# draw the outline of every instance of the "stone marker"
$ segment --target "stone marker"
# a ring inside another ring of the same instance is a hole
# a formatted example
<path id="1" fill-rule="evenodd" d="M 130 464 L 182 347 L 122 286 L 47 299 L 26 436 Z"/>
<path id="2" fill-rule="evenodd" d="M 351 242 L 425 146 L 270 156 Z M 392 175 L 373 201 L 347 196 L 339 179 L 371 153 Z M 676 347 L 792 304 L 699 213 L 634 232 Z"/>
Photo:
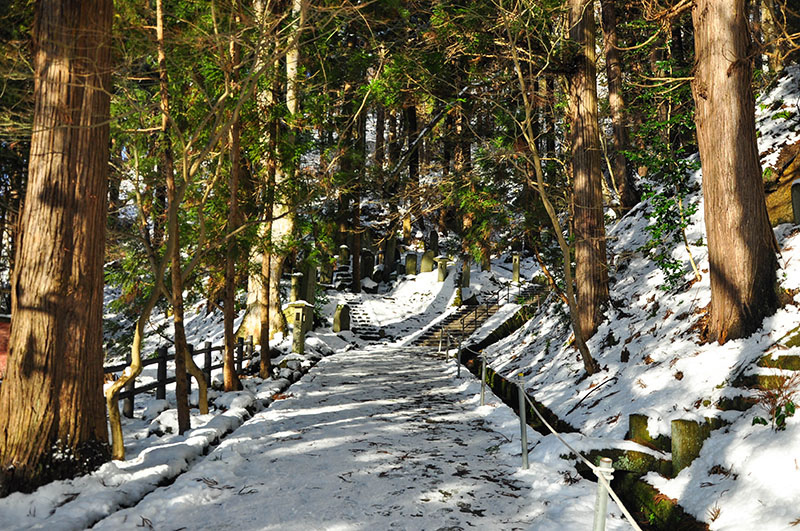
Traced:
<path id="1" fill-rule="evenodd" d="M 339 266 L 349 266 L 350 255 L 350 251 L 347 245 L 342 244 L 339 249 Z"/>
<path id="2" fill-rule="evenodd" d="M 516 252 L 512 254 L 512 282 L 518 284 L 519 284 L 520 280 L 520 254 Z"/>
<path id="3" fill-rule="evenodd" d="M 434 267 L 434 259 L 435 255 L 434 255 L 433 251 L 429 250 L 424 252 L 421 263 L 420 270 L 421 273 L 432 272 Z"/>
<path id="4" fill-rule="evenodd" d="M 461 277 L 461 286 L 469 288 L 471 280 L 470 278 L 471 262 L 469 256 L 465 256 L 462 260 L 461 269 L 462 274 Z"/>
<path id="5" fill-rule="evenodd" d="M 435 258 L 437 265 L 438 276 L 437 278 L 438 282 L 444 282 L 446 278 L 447 274 L 447 270 L 448 256 L 440 255 Z"/>
<path id="6" fill-rule="evenodd" d="M 336 309 L 333 320 L 333 332 L 337 333 L 344 330 L 350 330 L 350 307 L 346 304 L 339 304 Z"/>
<path id="7" fill-rule="evenodd" d="M 307 330 L 312 325 L 310 323 L 313 307 L 304 301 L 297 301 L 289 304 L 289 310 L 290 314 L 293 318 L 293 332 L 292 351 L 299 354 L 303 354 L 305 346 L 305 334 Z"/>
<path id="8" fill-rule="evenodd" d="M 417 269 L 417 257 L 416 253 L 407 253 L 405 263 L 405 275 L 416 275 Z"/>

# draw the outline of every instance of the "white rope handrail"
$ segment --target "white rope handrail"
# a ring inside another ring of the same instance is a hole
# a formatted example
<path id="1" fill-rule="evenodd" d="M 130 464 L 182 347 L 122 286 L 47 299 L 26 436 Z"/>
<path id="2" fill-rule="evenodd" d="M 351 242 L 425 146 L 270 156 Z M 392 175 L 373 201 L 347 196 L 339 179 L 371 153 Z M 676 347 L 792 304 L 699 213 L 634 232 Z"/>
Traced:
<path id="1" fill-rule="evenodd" d="M 597 466 L 590 462 L 582 453 L 578 451 L 565 440 L 561 436 L 542 415 L 522 388 L 520 387 L 525 399 L 538 417 L 551 433 L 555 435 L 559 441 L 563 444 L 578 457 L 597 475 L 598 481 L 602 483 L 614 501 L 615 501 L 625 517 L 636 531 L 642 531 L 638 524 L 611 487 L 609 482 L 605 478 L 603 474 L 599 471 Z"/>

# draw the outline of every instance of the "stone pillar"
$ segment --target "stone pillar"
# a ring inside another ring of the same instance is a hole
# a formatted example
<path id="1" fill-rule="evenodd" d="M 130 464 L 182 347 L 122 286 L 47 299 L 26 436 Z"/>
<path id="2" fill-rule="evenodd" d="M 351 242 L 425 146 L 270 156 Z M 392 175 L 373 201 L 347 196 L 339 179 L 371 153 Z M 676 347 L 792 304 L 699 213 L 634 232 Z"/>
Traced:
<path id="1" fill-rule="evenodd" d="M 337 333 L 344 330 L 350 330 L 350 307 L 346 304 L 341 304 L 337 306 L 334 315 L 332 332 Z"/>
<path id="2" fill-rule="evenodd" d="M 350 262 L 350 251 L 347 245 L 340 245 L 339 254 L 339 266 L 349 266 Z"/>
<path id="3" fill-rule="evenodd" d="M 434 267 L 434 260 L 435 254 L 430 250 L 428 250 L 423 254 L 420 269 L 420 273 L 432 272 Z"/>
<path id="4" fill-rule="evenodd" d="M 310 321 L 313 307 L 308 304 L 304 301 L 297 301 L 289 304 L 289 312 L 292 318 L 294 324 L 293 329 L 292 351 L 299 354 L 303 354 L 305 347 L 305 333 L 311 326 Z"/>
<path id="5" fill-rule="evenodd" d="M 520 254 L 516 252 L 512 254 L 512 282 L 518 284 L 520 283 Z"/>
<path id="6" fill-rule="evenodd" d="M 407 253 L 405 263 L 405 275 L 416 275 L 417 267 L 417 257 L 416 253 Z"/>
<path id="7" fill-rule="evenodd" d="M 471 261 L 469 256 L 464 256 L 462 260 L 461 269 L 462 274 L 461 279 L 461 287 L 469 287 L 471 281 L 470 277 L 471 265 Z"/>
<path id="8" fill-rule="evenodd" d="M 693 460 L 698 457 L 703 445 L 705 439 L 709 437 L 710 433 L 710 427 L 707 422 L 701 423 L 691 420 L 683 419 L 671 420 L 671 444 L 672 454 L 673 476 L 675 476 L 683 469 L 690 465 Z"/>
<path id="9" fill-rule="evenodd" d="M 302 272 L 296 272 L 292 274 L 291 285 L 290 302 L 294 302 L 298 301 L 303 300 L 304 296 L 303 289 L 303 278 L 304 276 Z"/>
<path id="10" fill-rule="evenodd" d="M 447 270 L 448 256 L 437 256 L 435 259 L 437 266 L 438 277 L 437 278 L 438 282 L 444 282 L 446 278 L 447 274 Z"/>

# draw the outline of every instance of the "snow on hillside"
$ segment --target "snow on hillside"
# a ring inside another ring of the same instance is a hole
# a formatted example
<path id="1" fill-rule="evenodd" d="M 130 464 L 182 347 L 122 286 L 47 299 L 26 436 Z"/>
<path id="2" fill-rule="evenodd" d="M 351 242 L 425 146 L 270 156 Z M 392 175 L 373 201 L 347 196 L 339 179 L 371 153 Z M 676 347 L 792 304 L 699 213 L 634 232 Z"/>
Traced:
<path id="1" fill-rule="evenodd" d="M 603 324 L 588 345 L 604 370 L 588 379 L 571 343 L 566 308 L 554 296 L 519 330 L 485 350 L 492 367 L 506 377 L 525 372 L 527 392 L 581 432 L 564 435 L 579 450 L 632 447 L 625 439 L 629 414 L 646 414 L 651 435 L 669 434 L 671 420 L 716 418 L 728 425 L 711 433 L 698 459 L 671 480 L 650 472 L 646 480 L 714 530 L 786 529 L 800 519 L 800 417 L 788 417 L 784 432 L 751 423 L 755 416 L 768 416 L 759 406 L 744 412 L 719 410 L 716 405 L 722 398 L 755 392 L 736 388 L 733 379 L 743 371 L 773 374 L 777 370 L 756 368 L 754 362 L 766 354 L 800 354 L 800 348 L 785 345 L 800 323 L 800 295 L 764 322 L 763 328 L 747 339 L 701 346 L 694 326 L 711 300 L 701 198 L 686 233 L 703 280 L 663 292 L 664 275 L 641 248 L 646 241 L 647 204 L 640 205 L 607 231 L 612 299 Z M 260 466 L 221 471 L 236 441 L 265 437 L 268 452 L 285 457 L 295 432 L 272 433 L 271 423 L 318 414 L 313 398 L 323 396 L 316 383 L 333 363 L 326 360 L 287 392 L 289 374 L 275 380 L 244 379 L 245 390 L 238 393 L 211 392 L 211 414 L 202 417 L 193 409 L 192 430 L 183 436 L 175 434 L 174 389 L 164 401 L 137 396 L 135 418 L 123 421 L 129 460 L 107 464 L 90 476 L 48 484 L 32 494 L 14 494 L 0 501 L 0 527 L 11 529 L 39 528 L 82 529 L 128 505 L 133 507 L 107 521 L 108 527 L 144 527 L 151 521 L 135 511 L 141 498 L 150 493 L 144 505 L 161 524 L 187 525 L 169 520 L 169 492 L 182 492 L 190 508 L 219 495 L 250 498 L 278 493 L 281 485 L 259 478 Z M 535 473 L 513 472 L 519 465 L 519 436 L 511 410 L 493 398 L 484 409 L 476 405 L 477 384 L 469 373 L 462 371 L 463 385 L 450 386 L 447 399 L 464 406 L 464 411 L 444 416 L 478 422 L 499 434 L 498 462 L 515 482 L 536 483 L 523 500 L 501 494 L 502 504 L 491 513 L 526 529 L 587 529 L 591 524 L 592 484 L 579 479 L 556 438 L 527 431 Z M 338 303 L 357 301 L 375 326 L 382 328 L 393 345 L 372 345 L 371 350 L 391 357 L 452 308 L 455 266 L 451 264 L 448 280 L 439 284 L 435 272 L 402 278 L 393 288 L 359 296 L 330 291 L 324 310 L 329 317 Z M 480 510 L 477 502 L 434 492 L 422 502 L 440 504 L 439 515 L 417 519 L 414 499 L 403 499 L 400 518 L 379 508 L 419 480 L 417 475 L 394 476 L 386 485 L 396 490 L 369 492 L 370 508 L 349 492 L 348 475 L 329 477 L 324 474 L 347 461 L 344 457 L 321 468 L 290 468 L 309 488 L 336 489 L 347 502 L 347 519 L 337 519 L 337 500 L 323 506 L 326 516 L 341 529 L 364 529 L 355 515 L 369 512 L 378 527 L 397 524 L 410 529 L 434 528 L 446 514 L 450 525 L 461 521 L 459 513 Z M 793 66 L 772 92 L 756 104 L 763 167 L 773 167 L 783 146 L 799 141 L 800 67 Z M 277 361 L 291 360 L 304 369 L 334 352 L 343 358 L 365 344 L 351 332 L 332 334 L 329 325 L 309 333 L 306 356 L 282 354 Z M 800 232 L 788 224 L 774 230 L 781 248 L 779 277 L 783 290 L 800 291 Z M 198 303 L 186 311 L 189 342 L 221 344 L 222 316 Z M 494 260 L 491 272 L 472 271 L 471 291 L 492 291 L 511 281 L 507 255 Z M 350 445 L 357 454 L 365 442 L 342 432 L 336 421 L 303 427 L 320 432 L 320 439 Z M 158 311 L 151 320 L 145 354 L 172 336 L 169 317 Z M 277 529 L 292 516 L 253 513 L 249 527 Z M 482 337 L 518 308 L 511 303 L 473 336 Z M 452 362 L 442 361 L 440 369 L 431 364 L 431 380 L 454 378 Z M 689 258 L 683 245 L 676 245 L 671 254 L 685 264 Z M 385 460 L 398 438 L 370 457 Z M 522 262 L 527 279 L 537 272 L 532 258 Z M 196 474 L 178 478 L 184 470 L 215 472 L 217 479 Z M 262 492 L 253 497 L 247 489 L 226 492 L 241 482 Z M 287 354 L 289 339 L 278 338 L 273 346 Z M 123 316 L 107 311 L 106 320 L 125 325 Z M 348 385 L 359 377 L 358 369 L 336 385 Z M 211 523 L 195 516 L 189 523 L 200 528 Z M 158 487 L 177 478 L 175 491 Z M 703 176 L 699 170 L 690 177 L 698 186 Z M 363 418 L 382 415 L 378 410 L 368 410 Z M 774 112 L 779 103 L 791 112 Z M 625 527 L 617 516 L 611 526 Z M 310 519 L 323 529 L 325 521 Z M 144 372 L 143 383 L 154 375 Z M 459 436 L 469 440 L 469 430 Z"/>
<path id="2" fill-rule="evenodd" d="M 800 417 L 786 418 L 786 431 L 773 431 L 768 427 L 752 424 L 754 416 L 770 417 L 759 405 L 747 411 L 722 411 L 715 406 L 721 398 L 744 394 L 753 397 L 756 393 L 735 388 L 733 379 L 743 371 L 779 375 L 779 369 L 755 369 L 754 362 L 766 354 L 800 355 L 800 347 L 785 347 L 786 337 L 800 325 L 800 296 L 765 320 L 762 328 L 747 339 L 700 345 L 695 325 L 710 302 L 707 247 L 695 243 L 706 241 L 701 194 L 697 196 L 700 205 L 686 232 L 703 279 L 672 292 L 661 291 L 664 275 L 640 248 L 646 241 L 644 209 L 649 205 L 641 205 L 607 231 L 612 300 L 604 321 L 588 346 L 604 370 L 586 379 L 576 350 L 568 343 L 571 335 L 565 307 L 555 301 L 513 335 L 486 349 L 494 369 L 507 376 L 525 372 L 528 392 L 584 434 L 583 449 L 612 447 L 626 436 L 629 414 L 646 414 L 651 435 L 669 435 L 671 420 L 717 418 L 729 426 L 712 432 L 699 458 L 672 480 L 651 472 L 645 479 L 667 496 L 676 499 L 688 512 L 714 529 L 783 529 L 797 524 L 800 514 L 796 503 L 800 496 Z M 764 168 L 774 166 L 781 149 L 800 140 L 798 117 L 800 98 L 800 67 L 792 66 L 774 90 L 757 103 L 759 146 Z M 800 289 L 800 231 L 786 223 L 774 229 L 781 249 L 778 277 L 782 288 L 787 291 Z M 545 436 L 531 457 L 540 460 L 559 447 Z M 676 246 L 672 254 L 688 267 L 688 256 L 683 245 Z M 775 101 L 790 110 L 776 115 Z M 698 170 L 691 178 L 699 185 L 703 173 Z"/>

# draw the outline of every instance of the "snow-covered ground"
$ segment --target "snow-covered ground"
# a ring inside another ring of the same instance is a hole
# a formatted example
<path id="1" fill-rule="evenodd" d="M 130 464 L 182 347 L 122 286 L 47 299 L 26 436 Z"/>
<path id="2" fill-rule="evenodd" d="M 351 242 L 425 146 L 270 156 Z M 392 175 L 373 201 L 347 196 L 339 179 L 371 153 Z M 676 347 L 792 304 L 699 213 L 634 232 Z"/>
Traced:
<path id="1" fill-rule="evenodd" d="M 478 406 L 479 385 L 466 370 L 456 379 L 453 362 L 423 355 L 407 345 L 425 328 L 452 309 L 454 264 L 446 281 L 438 283 L 434 272 L 403 278 L 393 287 L 357 297 L 364 312 L 392 340 L 368 347 L 353 333 L 332 334 L 328 325 L 309 334 L 306 356 L 288 355 L 289 340 L 277 340 L 287 372 L 277 380 L 244 379 L 245 390 L 238 393 L 211 392 L 212 413 L 202 417 L 193 410 L 192 430 L 183 436 L 175 434 L 174 401 L 138 397 L 134 419 L 124 421 L 128 461 L 108 463 L 89 476 L 47 485 L 31 494 L 15 494 L 0 500 L 0 529 L 82 529 L 98 523 L 97 528 L 218 528 L 224 526 L 251 529 L 584 529 L 591 527 L 595 485 L 579 477 L 558 439 L 528 431 L 532 470 L 520 471 L 519 425 L 512 411 L 492 397 L 488 406 Z M 580 432 L 564 437 L 579 450 L 624 448 L 629 414 L 646 414 L 651 435 L 669 434 L 671 420 L 716 418 L 728 425 L 711 433 L 698 459 L 671 480 L 650 472 L 644 479 L 714 530 L 788 529 L 800 522 L 800 417 L 788 417 L 783 432 L 752 423 L 754 416 L 768 416 L 759 406 L 744 412 L 719 410 L 716 405 L 721 398 L 754 392 L 735 388 L 733 379 L 743 371 L 777 372 L 752 367 L 763 354 L 800 355 L 800 347 L 785 345 L 800 323 L 800 295 L 764 322 L 763 328 L 748 338 L 719 344 L 701 344 L 695 327 L 710 299 L 702 203 L 686 232 L 703 279 L 668 292 L 661 290 L 665 277 L 641 248 L 646 241 L 646 203 L 608 228 L 612 303 L 589 347 L 604 370 L 587 379 L 571 340 L 565 308 L 554 296 L 521 330 L 485 349 L 491 366 L 506 377 L 524 372 L 528 392 Z M 800 67 L 795 67 L 757 107 L 763 166 L 772 166 L 781 147 L 799 141 Z M 781 249 L 779 279 L 787 293 L 800 289 L 800 232 L 792 225 L 781 225 L 774 230 Z M 191 343 L 220 342 L 222 317 L 199 306 L 187 315 Z M 491 273 L 472 270 L 471 291 L 491 292 L 511 280 L 508 255 L 495 259 Z M 485 336 L 517 309 L 511 303 L 475 334 L 473 341 Z M 354 296 L 329 291 L 325 315 Z M 157 313 L 152 326 L 170 337 L 168 318 Z M 609 529 L 627 528 L 612 503 Z M 532 258 L 523 260 L 523 277 L 537 273 Z M 671 254 L 685 264 L 689 257 L 681 244 Z M 152 351 L 161 339 L 153 332 L 145 349 Z M 288 387 L 298 369 L 309 370 L 302 379 Z M 778 101 L 790 112 L 774 113 Z M 691 178 L 699 184 L 703 175 L 698 171 Z"/>
<path id="2" fill-rule="evenodd" d="M 145 522 L 155 528 L 218 529 L 222 528 L 292 530 L 327 529 L 523 529 L 552 530 L 585 528 L 593 515 L 594 486 L 588 482 L 564 483 L 570 469 L 535 463 L 530 470 L 520 471 L 519 422 L 509 409 L 493 400 L 483 407 L 478 404 L 479 384 L 469 377 L 456 378 L 454 367 L 430 356 L 430 352 L 379 347 L 368 350 L 344 352 L 323 360 L 282 399 L 251 419 L 172 485 L 152 493 L 135 506 L 116 513 L 96 525 L 93 529 L 133 529 Z M 608 529 L 622 529 L 620 518 L 611 516 Z"/>

